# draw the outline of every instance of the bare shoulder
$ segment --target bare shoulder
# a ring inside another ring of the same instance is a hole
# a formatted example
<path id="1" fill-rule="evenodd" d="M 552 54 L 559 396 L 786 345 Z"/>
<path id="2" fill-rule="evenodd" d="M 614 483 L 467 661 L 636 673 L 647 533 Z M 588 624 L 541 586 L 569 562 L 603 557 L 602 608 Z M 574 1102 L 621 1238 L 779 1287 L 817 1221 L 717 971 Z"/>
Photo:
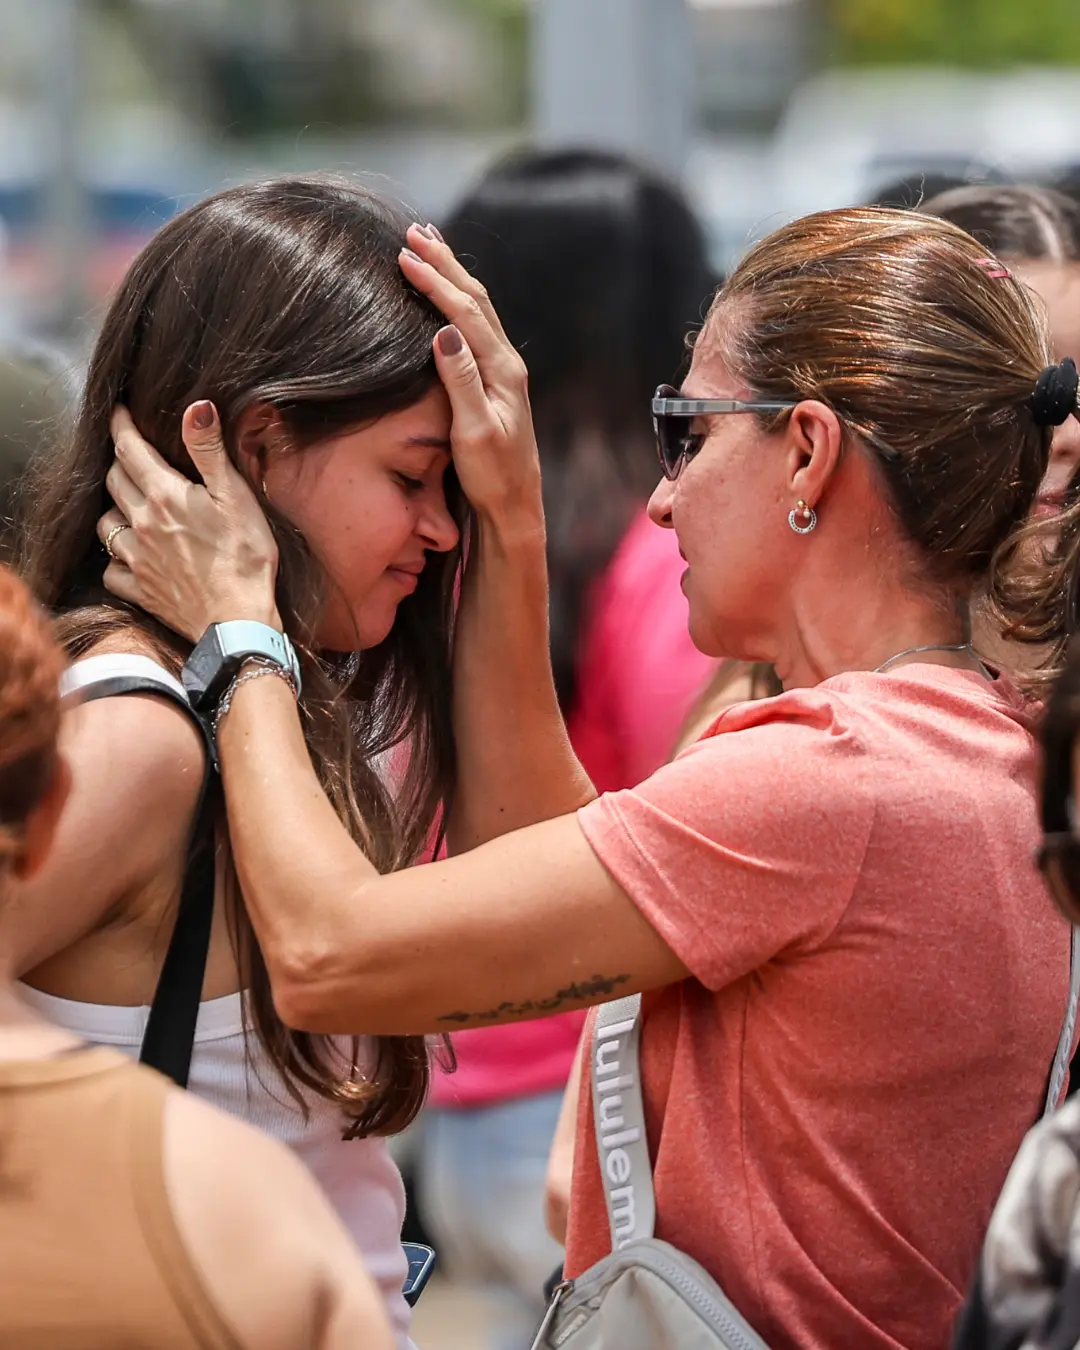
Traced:
<path id="1" fill-rule="evenodd" d="M 167 1191 L 179 1234 L 208 1295 L 244 1345 L 263 1350 L 339 1350 L 362 1345 L 367 1350 L 392 1350 L 393 1343 L 382 1299 L 366 1271 L 354 1243 L 304 1165 L 283 1144 L 185 1092 L 171 1092 L 166 1109 L 163 1154 Z"/>
<path id="2" fill-rule="evenodd" d="M 64 741 L 68 754 L 108 765 L 114 790 L 135 792 L 143 803 L 153 803 L 166 794 L 170 811 L 183 805 L 176 797 L 190 797 L 192 808 L 205 771 L 205 747 L 201 734 L 189 715 L 166 697 L 140 693 L 120 695 L 74 704 L 65 720 Z M 104 655 L 140 655 L 151 659 L 167 668 L 157 647 L 136 629 L 110 635 L 85 654 L 86 658 Z"/>
<path id="3" fill-rule="evenodd" d="M 136 693 L 75 704 L 66 709 L 59 743 L 72 772 L 72 787 L 46 867 L 25 882 L 12 882 L 13 937 L 17 967 L 24 975 L 62 953 L 73 952 L 75 943 L 157 887 L 169 893 L 179 883 L 191 828 L 206 772 L 206 752 L 201 732 L 186 713 L 166 698 Z"/>

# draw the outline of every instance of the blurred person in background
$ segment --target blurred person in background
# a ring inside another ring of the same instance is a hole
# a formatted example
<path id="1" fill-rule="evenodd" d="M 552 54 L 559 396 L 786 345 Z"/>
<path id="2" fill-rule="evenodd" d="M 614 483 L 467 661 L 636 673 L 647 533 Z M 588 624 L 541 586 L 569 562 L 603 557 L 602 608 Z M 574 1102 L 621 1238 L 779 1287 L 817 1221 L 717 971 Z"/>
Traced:
<path id="1" fill-rule="evenodd" d="M 867 204 L 892 209 L 917 209 L 928 199 L 949 190 L 964 186 L 968 180 L 963 177 L 938 171 L 929 171 L 921 173 L 913 173 L 891 180 L 879 187 Z"/>
<path id="2" fill-rule="evenodd" d="M 582 151 L 516 154 L 490 171 L 443 226 L 447 240 L 489 291 L 510 340 L 526 358 L 542 471 L 550 584 L 551 655 L 560 702 L 575 752 L 600 791 L 633 786 L 668 758 L 686 710 L 713 666 L 690 640 L 677 540 L 650 522 L 645 507 L 658 472 L 654 433 L 639 392 L 671 379 L 686 365 L 686 337 L 699 325 L 714 285 L 702 229 L 677 189 L 618 154 Z M 455 1033 L 456 1073 L 436 1076 L 420 1142 L 420 1202 L 449 1272 L 482 1288 L 492 1301 L 492 1350 L 528 1350 L 543 1312 L 543 1284 L 563 1255 L 544 1226 L 544 1181 L 559 1108 L 584 1021 L 584 1013 Z"/>
<path id="3" fill-rule="evenodd" d="M 996 184 L 959 186 L 922 202 L 919 211 L 950 221 L 966 231 L 1021 282 L 1032 289 L 1046 307 L 1055 359 L 1080 358 L 1080 205 L 1064 193 L 1051 188 Z M 1064 505 L 1066 490 L 1080 462 L 1080 423 L 1071 417 L 1054 431 L 1050 461 L 1034 507 L 1035 518 L 1056 518 Z M 972 605 L 974 643 L 983 656 L 1006 669 L 1038 666 L 1038 656 L 1002 632 L 998 616 L 988 613 L 985 598 Z"/>
<path id="4" fill-rule="evenodd" d="M 1080 361 L 1080 203 L 1055 189 L 1004 185 L 961 186 L 921 202 L 919 211 L 950 221 L 969 233 L 1037 294 L 1046 306 L 1055 358 L 1072 357 Z M 1070 417 L 1054 434 L 1050 464 L 1039 493 L 1036 510 L 1046 516 L 1061 511 L 1065 489 L 1080 461 L 1080 423 Z"/>
<path id="5" fill-rule="evenodd" d="M 410 218 L 404 211 L 350 184 L 311 178 L 249 185 L 217 194 L 176 217 L 143 249 L 120 285 L 96 342 L 74 433 L 40 461 L 27 483 L 20 565 L 39 598 L 52 609 L 84 697 L 99 683 L 108 695 L 79 708 L 69 748 L 76 784 L 49 863 L 16 889 L 23 994 L 43 1015 L 83 1037 L 138 1055 L 178 914 L 191 912 L 212 917 L 190 1068 L 191 1092 L 287 1141 L 313 1172 L 359 1246 L 384 1295 L 401 1344 L 407 1344 L 402 1181 L 382 1136 L 403 1130 L 422 1107 L 430 1071 L 423 1037 L 337 1038 L 292 1033 L 280 1019 L 228 851 L 224 822 L 198 813 L 206 752 L 186 710 L 161 697 L 116 692 L 110 682 L 137 657 L 174 681 L 191 646 L 105 590 L 102 573 L 123 548 L 123 532 L 101 541 L 94 532 L 112 459 L 111 412 L 121 398 L 178 465 L 193 473 L 178 431 L 183 409 L 200 395 L 214 397 L 280 540 L 282 613 L 298 649 L 311 753 L 343 819 L 382 868 L 402 867 L 424 847 L 452 778 L 450 630 L 465 511 L 449 461 L 450 410 L 431 353 L 441 316 L 402 277 L 396 257 Z M 401 778 L 389 783 L 378 767 L 384 754 L 404 743 L 410 750 Z M 193 835 L 200 860 L 217 858 L 202 885 L 190 849 Z"/>
<path id="6" fill-rule="evenodd" d="M 302 1165 L 279 1143 L 214 1109 L 111 1048 L 95 1047 L 30 1010 L 14 983 L 26 884 L 48 864 L 73 776 L 61 744 L 60 681 L 63 658 L 25 586 L 0 564 L 0 1218 L 0 1338 L 6 1350 L 114 1350 L 358 1350 L 390 1350 L 393 1342 L 382 1301 L 344 1228 Z"/>
<path id="7" fill-rule="evenodd" d="M 654 401 L 666 475 L 649 509 L 680 538 L 692 633 L 700 649 L 774 664 L 786 693 L 727 711 L 704 739 L 637 788 L 597 796 L 565 737 L 550 665 L 539 465 L 523 366 L 483 291 L 429 229 L 410 228 L 400 266 L 452 321 L 435 339 L 436 362 L 451 401 L 453 461 L 477 523 L 457 618 L 455 704 L 461 774 L 448 825 L 452 858 L 380 876 L 340 824 L 310 763 L 294 692 L 283 679 L 239 675 L 216 731 L 234 851 L 284 1019 L 315 1030 L 424 1031 L 495 1023 L 642 992 L 641 1078 L 659 1237 L 696 1261 L 773 1350 L 836 1345 L 855 1350 L 941 1350 L 960 1304 L 994 1200 L 1030 1120 L 1057 1099 L 1072 944 L 1029 861 L 1037 838 L 1034 709 L 1015 684 L 981 664 L 967 637 L 966 604 L 1029 517 L 1049 460 L 1052 430 L 1077 411 L 1078 375 L 1072 361 L 1052 362 L 1046 319 L 1030 292 L 955 225 L 914 213 L 850 208 L 796 220 L 754 246 L 715 299 L 681 392 Z M 200 431 L 187 414 L 182 430 L 205 485 L 194 488 L 129 427 L 120 429 L 102 536 L 124 523 L 125 556 L 106 571 L 106 583 L 192 638 L 228 615 L 276 629 L 275 541 L 215 422 Z M 581 1110 L 566 1269 L 572 1280 L 607 1257 L 613 1241 L 589 1106 Z M 1035 561 L 1053 661 L 1061 657 L 1069 616 L 1060 573 Z M 588 1286 L 568 1294 L 556 1331 L 583 1312 Z"/>
<path id="8" fill-rule="evenodd" d="M 69 374 L 60 358 L 43 347 L 9 337 L 0 341 L 0 562 L 10 561 L 14 551 L 14 521 L 18 486 L 38 448 L 46 448 L 61 434 L 64 420 L 70 413 L 75 393 Z"/>

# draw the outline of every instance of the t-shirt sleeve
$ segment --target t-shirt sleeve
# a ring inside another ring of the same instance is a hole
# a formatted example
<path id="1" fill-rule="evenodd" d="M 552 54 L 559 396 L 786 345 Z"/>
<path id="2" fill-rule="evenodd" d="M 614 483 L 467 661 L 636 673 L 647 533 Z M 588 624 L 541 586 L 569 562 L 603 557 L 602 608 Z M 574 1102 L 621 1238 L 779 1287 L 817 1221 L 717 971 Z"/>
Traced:
<path id="1" fill-rule="evenodd" d="M 860 873 L 874 818 L 873 780 L 861 736 L 826 697 L 813 691 L 794 691 L 762 705 L 742 705 L 720 719 L 713 732 L 637 788 L 602 796 L 579 812 L 579 823 L 595 854 L 693 975 L 712 990 L 720 989 L 774 959 L 812 949 L 830 937 L 848 905 Z"/>

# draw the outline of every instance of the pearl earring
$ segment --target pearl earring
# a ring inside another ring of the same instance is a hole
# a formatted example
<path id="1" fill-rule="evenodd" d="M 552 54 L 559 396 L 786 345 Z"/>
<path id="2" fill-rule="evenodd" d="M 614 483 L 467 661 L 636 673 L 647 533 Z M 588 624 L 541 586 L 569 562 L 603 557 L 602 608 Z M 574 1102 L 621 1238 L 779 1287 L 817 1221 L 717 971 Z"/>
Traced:
<path id="1" fill-rule="evenodd" d="M 814 530 L 817 524 L 817 514 L 806 502 L 800 499 L 795 508 L 788 514 L 788 522 L 791 529 L 798 534 L 807 534 Z"/>

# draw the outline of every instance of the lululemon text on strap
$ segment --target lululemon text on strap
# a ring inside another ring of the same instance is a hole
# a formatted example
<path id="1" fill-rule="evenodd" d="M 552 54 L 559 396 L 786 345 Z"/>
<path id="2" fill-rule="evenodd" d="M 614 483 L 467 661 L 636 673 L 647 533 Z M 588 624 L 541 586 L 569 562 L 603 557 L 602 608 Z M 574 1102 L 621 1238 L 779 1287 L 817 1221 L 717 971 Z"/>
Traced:
<path id="1" fill-rule="evenodd" d="M 654 1237 L 656 1208 L 653 1179 L 646 1135 L 640 1068 L 641 998 L 640 994 L 599 1005 L 591 1047 L 591 1074 L 594 1123 L 602 1182 L 607 1206 L 613 1253 L 638 1239 Z M 1043 1115 L 1050 1115 L 1056 1107 L 1068 1069 L 1077 1018 L 1078 995 L 1080 991 L 1080 929 L 1073 927 L 1071 935 L 1069 999 L 1050 1074 Z"/>
<path id="2" fill-rule="evenodd" d="M 655 1195 L 646 1134 L 640 1071 L 641 995 L 634 995 L 599 1006 L 591 1046 L 591 1074 L 594 1119 L 600 1167 L 609 1218 L 613 1252 L 638 1239 L 654 1237 L 655 1220 Z"/>

